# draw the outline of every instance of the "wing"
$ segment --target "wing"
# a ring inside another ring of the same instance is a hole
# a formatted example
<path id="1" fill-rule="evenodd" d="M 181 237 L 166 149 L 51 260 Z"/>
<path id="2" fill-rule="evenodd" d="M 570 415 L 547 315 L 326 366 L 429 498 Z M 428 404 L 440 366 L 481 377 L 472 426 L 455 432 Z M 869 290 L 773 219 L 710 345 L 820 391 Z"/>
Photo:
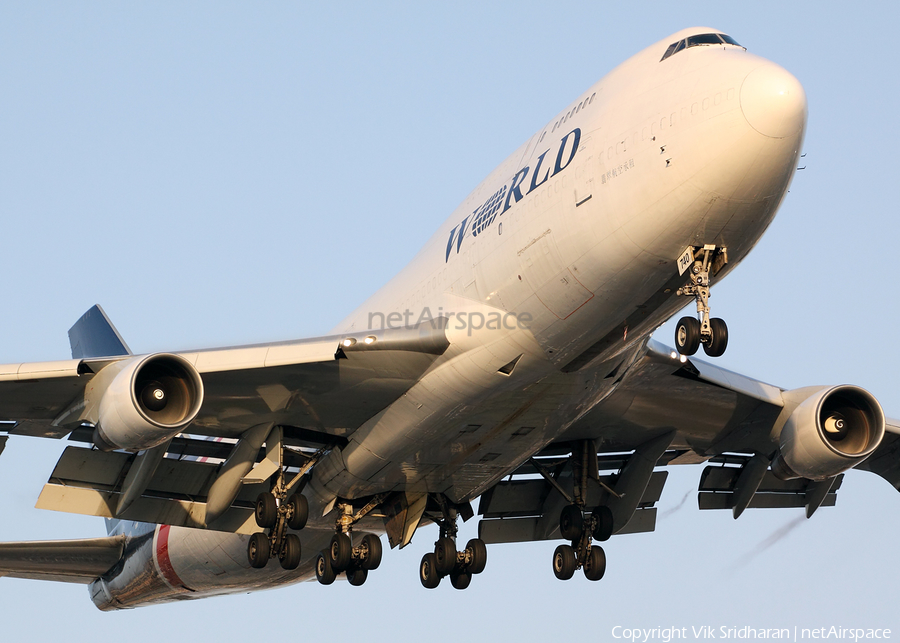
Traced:
<path id="1" fill-rule="evenodd" d="M 191 434 L 237 437 L 250 426 L 266 422 L 307 428 L 343 438 L 404 393 L 449 346 L 443 325 L 426 323 L 419 327 L 367 331 L 356 336 L 340 335 L 295 341 L 176 353 L 202 375 L 203 403 L 191 424 Z M 0 420 L 17 423 L 8 429 L 9 434 L 62 438 L 91 420 L 91 382 L 104 387 L 103 375 L 119 364 L 147 356 L 132 356 L 98 306 L 85 313 L 100 319 L 100 339 L 92 340 L 83 327 L 84 316 L 70 333 L 73 351 L 80 358 L 54 362 L 0 365 Z M 116 355 L 95 355 L 85 351 L 85 346 L 116 350 Z"/>
<path id="2" fill-rule="evenodd" d="M 94 307 L 70 330 L 73 360 L 0 366 L 0 420 L 8 421 L 8 434 L 60 438 L 105 447 L 101 450 L 73 446 L 66 448 L 38 502 L 38 507 L 108 517 L 204 528 L 210 519 L 209 501 L 214 496 L 216 528 L 229 531 L 252 531 L 252 501 L 265 485 L 241 480 L 253 466 L 269 457 L 273 441 L 295 450 L 285 464 L 297 471 L 323 450 L 345 443 L 355 430 L 406 392 L 450 345 L 445 333 L 445 322 L 304 340 L 150 356 L 133 356 L 100 307 Z M 140 414 L 128 416 L 138 404 L 140 381 L 149 369 L 151 383 L 185 398 L 169 397 L 168 408 L 191 405 L 191 390 L 203 401 L 184 424 L 170 421 L 143 406 Z M 98 435 L 105 404 L 111 397 L 109 416 L 134 442 L 127 446 Z M 195 387 L 160 385 L 182 373 L 196 373 L 198 383 Z M 149 439 L 133 426 L 138 425 L 163 430 L 162 439 Z M 222 483 L 223 471 L 232 477 Z"/>
<path id="3" fill-rule="evenodd" d="M 826 471 L 821 475 L 792 475 L 779 468 L 789 447 L 781 440 L 786 425 L 801 425 L 799 442 L 816 433 L 813 419 L 801 419 L 805 406 L 844 394 L 861 407 L 864 399 L 855 387 L 825 387 L 788 391 L 679 354 L 652 339 L 621 363 L 600 365 L 593 369 L 608 384 L 599 402 L 586 411 L 555 441 L 482 496 L 479 511 L 483 518 L 479 528 L 485 542 L 510 542 L 561 538 L 559 518 L 565 505 L 580 501 L 586 507 L 605 507 L 611 511 L 612 533 L 654 531 L 656 514 L 655 503 L 660 497 L 668 465 L 708 463 L 700 476 L 698 502 L 700 509 L 731 509 L 736 518 L 747 508 L 805 508 L 808 518 L 820 507 L 834 506 L 845 470 L 853 465 L 879 474 L 900 490 L 900 428 L 895 421 L 887 421 L 885 438 L 868 458 L 845 458 L 833 472 Z M 881 407 L 872 410 L 876 419 Z"/>

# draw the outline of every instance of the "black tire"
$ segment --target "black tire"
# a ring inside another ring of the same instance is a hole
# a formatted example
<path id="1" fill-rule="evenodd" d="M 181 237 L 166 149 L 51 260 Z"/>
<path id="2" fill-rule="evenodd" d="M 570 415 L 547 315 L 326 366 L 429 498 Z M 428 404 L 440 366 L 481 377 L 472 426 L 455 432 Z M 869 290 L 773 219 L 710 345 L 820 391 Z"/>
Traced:
<path id="1" fill-rule="evenodd" d="M 554 553 L 553 560 L 553 570 L 556 577 L 560 580 L 570 580 L 574 574 L 577 564 L 577 562 L 574 549 L 569 545 L 564 544 L 557 547 Z"/>
<path id="2" fill-rule="evenodd" d="M 292 511 L 291 517 L 288 521 L 288 527 L 293 530 L 300 530 L 304 528 L 308 521 L 309 511 L 308 500 L 302 494 L 296 493 L 291 496 L 287 502 Z"/>
<path id="3" fill-rule="evenodd" d="M 443 537 L 436 542 L 434 552 L 437 569 L 438 573 L 442 576 L 448 575 L 455 567 L 457 560 L 456 544 L 450 537 Z"/>
<path id="4" fill-rule="evenodd" d="M 728 339 L 728 331 L 726 323 L 721 318 L 711 318 L 710 325 L 711 336 L 708 342 L 704 344 L 704 351 L 710 357 L 718 357 L 724 354 L 727 347 Z"/>
<path id="5" fill-rule="evenodd" d="M 331 565 L 330 558 L 330 554 L 328 550 L 322 550 L 317 554 L 315 568 L 316 577 L 319 583 L 323 585 L 330 585 L 336 580 L 336 574 Z"/>
<path id="6" fill-rule="evenodd" d="M 251 535 L 247 547 L 248 559 L 251 567 L 259 569 L 264 568 L 268 562 L 271 550 L 269 538 L 264 532 L 258 532 Z"/>
<path id="7" fill-rule="evenodd" d="M 482 539 L 471 539 L 466 546 L 466 550 L 471 553 L 471 558 L 466 570 L 471 574 L 479 574 L 483 572 L 486 566 L 487 560 L 487 554 L 486 545 Z"/>
<path id="8" fill-rule="evenodd" d="M 681 355 L 692 355 L 696 353 L 701 343 L 700 322 L 695 318 L 685 316 L 681 318 L 676 325 L 675 336 L 675 340 L 676 348 Z"/>
<path id="9" fill-rule="evenodd" d="M 592 535 L 594 539 L 603 542 L 608 540 L 612 536 L 614 525 L 614 519 L 611 510 L 605 506 L 599 506 L 592 512 L 593 524 Z"/>
<path id="10" fill-rule="evenodd" d="M 270 492 L 263 492 L 258 495 L 255 510 L 255 515 L 256 521 L 259 527 L 264 529 L 274 527 L 277 519 L 277 503 L 275 498 Z"/>
<path id="11" fill-rule="evenodd" d="M 361 562 L 361 569 L 372 571 L 378 568 L 382 559 L 382 544 L 379 537 L 373 534 L 366 534 L 362 541 L 363 549 L 366 553 Z"/>
<path id="12" fill-rule="evenodd" d="M 422 585 L 427 589 L 433 589 L 437 588 L 441 580 L 441 576 L 437 570 L 435 555 L 432 553 L 426 553 L 423 557 L 420 563 L 420 567 L 419 574 Z"/>
<path id="13" fill-rule="evenodd" d="M 329 549 L 330 560 L 331 566 L 335 573 L 340 573 L 348 569 L 352 556 L 352 545 L 349 535 L 342 533 L 337 533 L 332 537 Z"/>
<path id="14" fill-rule="evenodd" d="M 287 534 L 281 551 L 279 554 L 279 560 L 283 569 L 288 570 L 293 570 L 297 568 L 301 561 L 301 542 L 298 536 L 294 534 Z"/>
<path id="15" fill-rule="evenodd" d="M 351 586 L 360 586 L 366 582 L 368 571 L 364 568 L 353 567 L 346 572 L 348 581 Z"/>
<path id="16" fill-rule="evenodd" d="M 582 511 L 580 507 L 574 504 L 564 507 L 560 515 L 560 519 L 559 523 L 561 536 L 566 540 L 573 541 L 581 539 L 584 528 L 584 519 Z"/>
<path id="17" fill-rule="evenodd" d="M 591 581 L 599 581 L 604 575 L 606 568 L 606 557 L 603 548 L 597 545 L 593 545 L 590 549 L 586 560 L 583 569 L 584 574 L 587 579 Z"/>
<path id="18" fill-rule="evenodd" d="M 471 581 L 471 574 L 464 570 L 452 572 L 450 576 L 452 586 L 458 590 L 463 590 L 467 588 Z"/>

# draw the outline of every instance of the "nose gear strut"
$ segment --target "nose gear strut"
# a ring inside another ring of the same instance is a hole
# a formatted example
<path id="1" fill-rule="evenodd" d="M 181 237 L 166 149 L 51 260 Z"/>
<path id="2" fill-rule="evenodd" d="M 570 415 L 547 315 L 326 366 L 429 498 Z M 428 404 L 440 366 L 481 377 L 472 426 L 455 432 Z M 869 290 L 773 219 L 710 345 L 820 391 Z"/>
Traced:
<path id="1" fill-rule="evenodd" d="M 710 296 L 711 276 L 715 276 L 727 262 L 727 248 L 707 244 L 701 247 L 688 248 L 679 260 L 679 265 L 689 265 L 690 280 L 687 284 L 677 290 L 676 294 L 694 297 L 696 301 L 699 320 L 692 317 L 682 317 L 678 322 L 675 333 L 676 349 L 683 355 L 694 355 L 702 343 L 706 355 L 719 358 L 726 350 L 728 339 L 728 329 L 723 319 L 710 317 L 710 309 L 709 300 Z"/>

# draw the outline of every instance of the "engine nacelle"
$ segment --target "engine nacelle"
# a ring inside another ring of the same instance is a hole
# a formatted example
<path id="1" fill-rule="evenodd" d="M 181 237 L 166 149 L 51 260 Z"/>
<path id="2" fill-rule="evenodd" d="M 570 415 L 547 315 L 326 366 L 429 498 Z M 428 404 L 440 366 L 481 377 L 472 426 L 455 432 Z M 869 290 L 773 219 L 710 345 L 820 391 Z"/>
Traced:
<path id="1" fill-rule="evenodd" d="M 804 478 L 815 480 L 824 480 L 847 470 L 866 459 L 881 443 L 885 430 L 885 418 L 881 406 L 873 396 L 862 388 L 851 386 L 837 386 L 820 390 L 802 401 L 790 415 L 781 432 L 779 452 L 772 464 L 772 472 L 781 479 Z"/>
<path id="2" fill-rule="evenodd" d="M 197 416 L 203 400 L 203 385 L 199 372 L 188 362 L 179 356 L 170 354 L 155 354 L 118 363 L 112 366 L 121 368 L 104 391 L 100 400 L 97 425 L 94 432 L 94 443 L 103 450 L 122 449 L 136 451 L 157 446 L 180 432 Z"/>

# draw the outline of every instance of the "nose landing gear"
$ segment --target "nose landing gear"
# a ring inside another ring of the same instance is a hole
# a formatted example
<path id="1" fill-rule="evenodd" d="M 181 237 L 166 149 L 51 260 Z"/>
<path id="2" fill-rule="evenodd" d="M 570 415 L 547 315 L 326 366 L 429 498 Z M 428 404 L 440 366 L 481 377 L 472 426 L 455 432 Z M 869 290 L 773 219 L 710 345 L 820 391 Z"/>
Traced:
<path id="1" fill-rule="evenodd" d="M 713 245 L 706 245 L 701 248 L 687 249 L 683 258 L 687 256 L 689 261 L 690 257 L 689 253 L 693 252 L 693 262 L 690 267 L 690 282 L 677 290 L 676 294 L 690 296 L 696 299 L 699 320 L 691 317 L 682 317 L 676 326 L 675 337 L 676 349 L 683 355 L 694 355 L 702 344 L 706 354 L 711 357 L 719 357 L 724 353 L 728 342 L 728 331 L 726 323 L 721 318 L 710 318 L 710 308 L 709 304 L 711 280 L 710 273 L 717 274 L 727 262 L 727 249 Z"/>

